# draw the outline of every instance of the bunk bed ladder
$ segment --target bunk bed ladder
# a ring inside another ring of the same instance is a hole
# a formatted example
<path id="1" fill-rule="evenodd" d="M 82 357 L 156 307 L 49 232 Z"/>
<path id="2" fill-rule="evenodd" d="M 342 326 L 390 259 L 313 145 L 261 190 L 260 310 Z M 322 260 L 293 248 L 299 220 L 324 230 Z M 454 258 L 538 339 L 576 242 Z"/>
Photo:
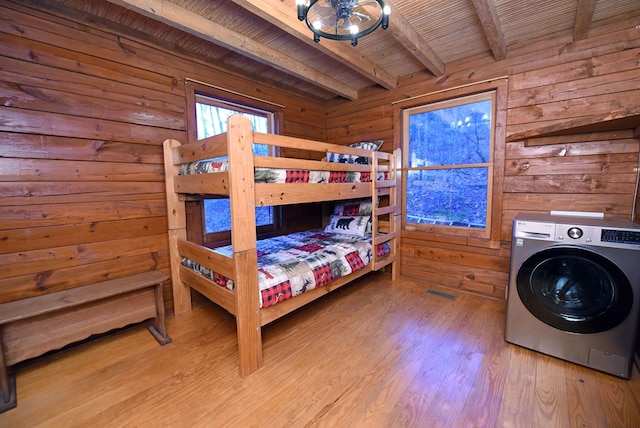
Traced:
<path id="1" fill-rule="evenodd" d="M 398 171 L 399 149 L 395 149 L 393 153 L 389 154 L 381 154 L 374 152 L 372 159 L 372 189 L 371 193 L 373 198 L 372 211 L 372 266 L 373 270 L 377 270 L 391 263 L 392 275 L 393 281 L 399 277 L 397 260 L 399 234 L 400 210 L 398 206 L 399 199 L 398 188 Z M 378 245 L 387 241 L 391 248 L 390 254 L 378 259 L 376 250 Z M 376 202 L 380 195 L 388 195 L 388 205 L 380 207 Z M 389 175 L 386 180 L 378 180 L 377 173 L 382 169 L 386 169 Z M 380 233 L 380 217 L 387 217 L 386 228 L 385 233 Z M 382 158 L 385 161 L 383 166 L 380 162 Z"/>

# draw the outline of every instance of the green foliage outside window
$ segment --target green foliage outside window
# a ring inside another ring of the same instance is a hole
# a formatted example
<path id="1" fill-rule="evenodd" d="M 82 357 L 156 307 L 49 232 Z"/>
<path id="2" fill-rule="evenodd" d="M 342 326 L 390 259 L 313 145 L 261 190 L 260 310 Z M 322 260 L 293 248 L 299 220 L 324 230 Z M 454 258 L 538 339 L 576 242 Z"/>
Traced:
<path id="1" fill-rule="evenodd" d="M 493 99 L 491 94 L 452 101 L 411 109 L 405 112 L 405 121 L 407 125 L 406 146 L 406 203 L 405 220 L 407 224 L 425 224 L 474 228 L 486 228 L 487 224 L 491 164 Z"/>

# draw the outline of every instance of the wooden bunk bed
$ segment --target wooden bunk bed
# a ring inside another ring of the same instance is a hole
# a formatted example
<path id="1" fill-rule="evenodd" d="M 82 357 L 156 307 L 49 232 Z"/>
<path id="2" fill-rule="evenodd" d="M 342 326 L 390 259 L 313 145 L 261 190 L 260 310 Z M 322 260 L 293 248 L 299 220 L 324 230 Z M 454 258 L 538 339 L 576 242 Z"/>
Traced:
<path id="1" fill-rule="evenodd" d="M 266 324 L 371 271 L 389 267 L 394 280 L 398 275 L 397 260 L 400 216 L 398 190 L 399 178 L 398 164 L 400 157 L 398 151 L 387 153 L 270 134 L 253 132 L 250 120 L 237 114 L 229 118 L 226 133 L 184 144 L 174 140 L 164 141 L 164 150 L 168 213 L 168 228 L 175 314 L 191 310 L 190 289 L 194 289 L 236 317 L 240 373 L 243 377 L 257 370 L 263 364 L 261 329 Z M 271 306 L 262 308 L 258 282 L 258 264 L 255 207 L 306 203 L 322 201 L 342 201 L 371 197 L 371 250 L 385 244 L 389 252 L 381 256 L 374 250 L 370 251 L 372 260 L 365 266 L 326 285 L 315 288 Z M 211 197 L 228 196 L 231 210 L 231 230 L 232 256 L 228 257 L 202 245 L 187 240 L 187 220 L 185 203 L 191 199 Z M 370 181 L 354 182 L 290 183 L 263 183 L 255 181 L 255 168 L 273 168 L 290 170 L 317 171 L 344 174 L 358 173 L 363 177 L 370 176 Z M 320 159 L 330 154 L 366 158 L 370 164 L 328 162 L 330 161 L 253 155 L 253 143 L 275 146 L 285 151 L 313 153 Z M 228 156 L 228 170 L 220 172 L 180 175 L 180 166 L 221 156 Z M 187 267 L 182 263 L 186 258 L 234 281 L 234 290 L 224 287 Z"/>

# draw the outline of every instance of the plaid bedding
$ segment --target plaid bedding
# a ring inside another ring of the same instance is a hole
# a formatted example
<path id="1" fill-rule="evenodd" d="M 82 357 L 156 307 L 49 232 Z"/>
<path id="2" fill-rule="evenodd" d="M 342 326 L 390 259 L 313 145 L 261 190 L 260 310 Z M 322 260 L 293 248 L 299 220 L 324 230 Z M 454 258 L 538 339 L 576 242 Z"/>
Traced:
<path id="1" fill-rule="evenodd" d="M 255 168 L 255 181 L 259 183 L 331 183 L 354 182 L 371 182 L 371 172 L 348 172 L 326 171 L 300 170 L 272 169 L 268 168 Z M 225 160 L 213 160 L 210 159 L 182 164 L 179 170 L 179 175 L 199 174 L 228 171 L 228 162 Z M 384 172 L 379 172 L 377 180 L 385 180 L 388 174 Z"/>
<path id="2" fill-rule="evenodd" d="M 338 278 L 363 268 L 371 261 L 371 237 L 363 237 L 351 235 L 328 234 L 321 230 L 313 230 L 257 241 L 258 261 L 258 276 L 261 308 L 265 308 L 312 289 L 326 285 Z M 233 290 L 235 286 L 232 281 L 184 257 L 181 264 L 196 271 L 223 287 Z M 214 249 L 218 253 L 231 257 L 232 251 L 231 245 Z M 382 256 L 390 251 L 389 243 L 378 245 L 377 255 Z"/>

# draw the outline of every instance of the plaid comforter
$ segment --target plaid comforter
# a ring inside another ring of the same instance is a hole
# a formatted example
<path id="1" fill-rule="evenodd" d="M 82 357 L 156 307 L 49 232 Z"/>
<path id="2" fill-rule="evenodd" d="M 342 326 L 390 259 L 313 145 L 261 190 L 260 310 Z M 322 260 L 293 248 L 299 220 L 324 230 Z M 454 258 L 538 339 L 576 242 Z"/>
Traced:
<path id="1" fill-rule="evenodd" d="M 275 169 L 265 168 L 255 168 L 255 181 L 259 183 L 331 183 L 354 182 L 371 182 L 371 172 L 351 172 L 327 171 Z M 228 162 L 225 160 L 213 160 L 209 159 L 183 164 L 179 170 L 179 175 L 203 174 L 208 173 L 228 171 Z M 388 173 L 384 172 L 379 172 L 377 180 L 383 180 L 388 177 Z"/>
<path id="2" fill-rule="evenodd" d="M 363 268 L 371 261 L 371 237 L 364 237 L 349 235 L 328 234 L 321 230 L 315 230 L 266 239 L 257 242 L 258 260 L 258 276 L 261 308 L 265 308 L 312 289 L 326 285 L 338 278 Z M 181 263 L 200 273 L 221 286 L 234 290 L 234 282 L 186 258 Z M 386 243 L 379 246 L 377 250 L 379 257 L 390 252 L 390 246 Z M 231 245 L 214 250 L 231 258 L 232 254 Z"/>

